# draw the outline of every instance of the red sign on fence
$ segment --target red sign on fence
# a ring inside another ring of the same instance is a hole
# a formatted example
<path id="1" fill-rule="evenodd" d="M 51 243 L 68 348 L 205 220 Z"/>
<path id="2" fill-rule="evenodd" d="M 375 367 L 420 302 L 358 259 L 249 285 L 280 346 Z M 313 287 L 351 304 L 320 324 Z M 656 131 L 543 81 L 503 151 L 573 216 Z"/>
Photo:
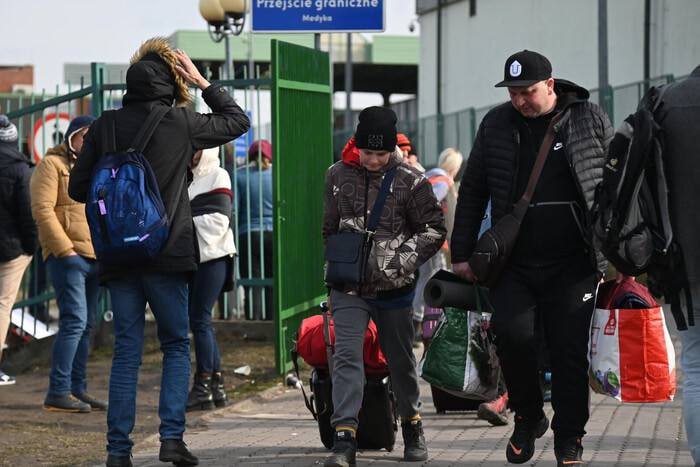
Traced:
<path id="1" fill-rule="evenodd" d="M 54 113 L 46 114 L 43 118 L 36 121 L 34 125 L 30 143 L 33 160 L 37 163 L 42 160 L 47 150 L 54 146 L 63 142 L 64 136 L 70 123 L 70 117 L 68 113 L 61 112 L 58 115 Z"/>

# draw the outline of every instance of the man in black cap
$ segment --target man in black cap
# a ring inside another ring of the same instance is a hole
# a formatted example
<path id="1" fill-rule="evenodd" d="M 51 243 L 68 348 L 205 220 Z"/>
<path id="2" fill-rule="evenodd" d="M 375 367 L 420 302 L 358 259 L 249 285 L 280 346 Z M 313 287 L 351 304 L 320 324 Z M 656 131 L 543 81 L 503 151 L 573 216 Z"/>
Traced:
<path id="1" fill-rule="evenodd" d="M 363 401 L 364 372 L 363 357 L 363 341 L 370 317 L 376 324 L 382 349 L 386 356 L 397 407 L 401 420 L 404 443 L 404 461 L 424 461 L 428 458 L 419 410 L 419 391 L 415 358 L 412 347 L 414 332 L 412 320 L 412 304 L 415 292 L 415 271 L 438 251 L 446 235 L 443 215 L 429 182 L 414 168 L 404 162 L 401 152 L 397 149 L 396 116 L 391 109 L 380 107 L 369 107 L 361 112 L 356 132 L 343 151 L 342 160 L 331 166 L 326 173 L 323 236 L 327 244 L 330 236 L 340 233 L 352 232 L 363 233 L 368 227 L 384 180 L 387 176 L 390 186 L 373 235 L 369 236 L 370 249 L 364 270 L 364 277 L 359 284 L 341 281 L 326 274 L 336 337 L 332 379 L 334 409 L 331 423 L 336 431 L 332 455 L 323 463 L 327 467 L 354 466 L 357 447 L 355 436 L 358 425 L 358 414 Z M 327 257 L 334 252 L 327 247 Z"/>
<path id="2" fill-rule="evenodd" d="M 539 53 L 524 50 L 509 57 L 505 64 L 504 79 L 495 86 L 508 88 L 511 100 L 491 110 L 481 122 L 460 189 L 451 244 L 453 271 L 471 280 L 478 280 L 470 266 L 485 208 L 490 198 L 494 225 L 509 212 L 524 193 L 539 150 L 551 121 L 557 118 L 553 126 L 554 136 L 542 171 L 507 264 L 490 290 L 495 312 L 492 321 L 497 338 L 498 353 L 509 393 L 511 409 L 515 411 L 515 427 L 505 452 L 508 462 L 525 463 L 534 455 L 535 439 L 543 436 L 550 424 L 543 410 L 543 401 L 538 379 L 539 339 L 545 337 L 551 353 L 554 447 L 559 466 L 581 464 L 583 430 L 589 417 L 588 362 L 587 357 L 590 318 L 594 307 L 596 286 L 605 269 L 605 260 L 591 245 L 591 232 L 588 213 L 592 205 L 596 185 L 601 181 L 605 154 L 613 133 L 608 117 L 598 106 L 590 102 L 588 91 L 566 80 L 552 78 L 552 68 L 548 59 Z M 545 336 L 539 336 L 536 324 L 541 318 Z"/>

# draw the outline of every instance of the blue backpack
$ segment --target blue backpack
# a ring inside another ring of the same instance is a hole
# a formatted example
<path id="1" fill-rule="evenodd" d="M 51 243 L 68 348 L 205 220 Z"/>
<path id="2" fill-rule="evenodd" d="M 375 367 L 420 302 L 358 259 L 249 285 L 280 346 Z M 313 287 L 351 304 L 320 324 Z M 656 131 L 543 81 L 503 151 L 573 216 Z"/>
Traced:
<path id="1" fill-rule="evenodd" d="M 170 222 L 152 169 L 143 152 L 160 121 L 169 110 L 167 106 L 156 106 L 149 115 L 127 151 L 116 151 L 115 128 L 115 110 L 103 113 L 105 124 L 105 152 L 95 166 L 86 204 L 86 214 L 96 255 L 99 261 L 105 264 L 131 264 L 147 261 L 157 256 L 163 248 L 169 236 Z"/>

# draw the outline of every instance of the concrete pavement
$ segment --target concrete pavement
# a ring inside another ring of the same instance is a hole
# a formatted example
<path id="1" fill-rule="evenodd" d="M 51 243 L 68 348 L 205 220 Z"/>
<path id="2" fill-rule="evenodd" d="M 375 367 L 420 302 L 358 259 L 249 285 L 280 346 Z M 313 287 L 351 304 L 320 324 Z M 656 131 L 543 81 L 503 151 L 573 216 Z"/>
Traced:
<path id="1" fill-rule="evenodd" d="M 305 466 L 320 465 L 327 452 L 321 444 L 316 423 L 306 409 L 300 391 L 279 386 L 257 397 L 209 414 L 196 426 L 188 428 L 184 439 L 200 460 L 200 465 L 223 466 Z M 687 447 L 682 418 L 680 395 L 672 402 L 660 404 L 621 404 L 610 398 L 593 394 L 590 420 L 587 426 L 588 435 L 584 439 L 584 458 L 591 467 L 652 467 L 693 466 Z M 438 467 L 459 466 L 491 467 L 507 465 L 504 451 L 513 426 L 493 427 L 478 419 L 474 412 L 436 414 L 431 400 L 429 387 L 422 383 L 425 431 L 431 458 L 425 463 L 399 463 L 403 448 L 400 432 L 393 452 L 365 451 L 358 454 L 358 466 L 421 465 Z M 163 465 L 157 459 L 159 442 L 155 436 L 135 449 L 134 464 L 141 467 Z M 527 465 L 544 467 L 555 466 L 552 431 L 537 442 L 537 453 Z M 547 412 L 551 419 L 551 407 L 547 404 Z"/>

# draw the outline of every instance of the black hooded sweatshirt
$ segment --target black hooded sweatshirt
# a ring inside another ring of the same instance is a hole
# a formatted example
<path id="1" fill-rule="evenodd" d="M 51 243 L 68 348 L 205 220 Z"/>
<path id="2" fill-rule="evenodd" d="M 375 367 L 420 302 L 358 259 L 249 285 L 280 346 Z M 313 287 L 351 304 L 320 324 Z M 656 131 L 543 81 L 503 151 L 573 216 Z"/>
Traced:
<path id="1" fill-rule="evenodd" d="M 514 264 L 524 264 L 538 266 L 544 266 L 565 260 L 586 250 L 583 228 L 585 221 L 585 211 L 584 202 L 577 189 L 575 176 L 566 155 L 567 140 L 565 134 L 556 134 L 552 142 L 546 161 L 534 192 L 530 207 L 524 217 L 512 255 L 511 260 Z M 518 131 L 520 138 L 515 193 L 518 200 L 524 193 L 548 127 L 554 117 L 572 103 L 588 97 L 587 91 L 582 88 L 573 88 L 559 84 L 556 89 L 557 93 L 557 104 L 551 113 L 534 118 L 527 118 L 518 114 Z"/>
<path id="2" fill-rule="evenodd" d="M 16 258 L 22 254 L 33 255 L 37 247 L 37 230 L 31 214 L 29 187 L 33 164 L 16 148 L 16 143 L 0 142 L 0 262 L 6 262 Z"/>
<path id="3" fill-rule="evenodd" d="M 119 278 L 137 271 L 144 272 L 190 272 L 196 270 L 195 245 L 190 206 L 186 187 L 188 165 L 195 151 L 225 144 L 247 132 L 250 125 L 249 119 L 225 89 L 215 84 L 210 86 L 202 92 L 203 99 L 212 110 L 211 114 L 200 114 L 182 107 L 173 107 L 175 92 L 174 80 L 168 67 L 158 55 L 151 53 L 132 65 L 127 72 L 127 92 L 123 99 L 123 107 L 116 111 L 116 140 L 117 150 L 125 150 L 129 148 L 138 131 L 155 105 L 171 107 L 159 124 L 144 151 L 144 155 L 151 165 L 157 181 L 166 211 L 174 214 L 168 241 L 159 255 L 148 263 L 131 265 L 127 268 L 123 267 L 100 265 L 100 275 L 103 282 L 112 278 Z M 101 116 L 91 126 L 86 136 L 82 150 L 71 173 L 69 184 L 69 195 L 77 201 L 85 203 L 95 164 L 105 151 L 102 139 L 104 120 Z"/>

